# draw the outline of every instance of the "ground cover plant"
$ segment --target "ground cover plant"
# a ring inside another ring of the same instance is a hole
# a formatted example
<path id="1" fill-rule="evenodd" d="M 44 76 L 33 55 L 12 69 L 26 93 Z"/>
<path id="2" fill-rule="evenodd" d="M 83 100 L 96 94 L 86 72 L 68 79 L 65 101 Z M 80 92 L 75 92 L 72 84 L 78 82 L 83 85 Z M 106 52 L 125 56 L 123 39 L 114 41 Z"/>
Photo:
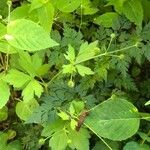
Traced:
<path id="1" fill-rule="evenodd" d="M 2 0 L 0 2 L 0 150 L 150 150 L 150 43 L 150 0 L 14 0 L 10 1 Z"/>

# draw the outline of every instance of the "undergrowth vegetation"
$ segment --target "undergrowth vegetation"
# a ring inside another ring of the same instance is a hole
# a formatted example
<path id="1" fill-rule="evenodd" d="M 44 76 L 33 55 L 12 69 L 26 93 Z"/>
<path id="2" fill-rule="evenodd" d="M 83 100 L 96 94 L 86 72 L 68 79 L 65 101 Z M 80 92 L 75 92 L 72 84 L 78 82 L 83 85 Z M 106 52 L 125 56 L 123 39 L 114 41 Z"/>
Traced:
<path id="1" fill-rule="evenodd" d="M 150 150 L 150 136 L 150 38 L 150 0 L 14 0 L 10 1 L 4 0 L 0 0 L 0 150 L 123 150 Z"/>

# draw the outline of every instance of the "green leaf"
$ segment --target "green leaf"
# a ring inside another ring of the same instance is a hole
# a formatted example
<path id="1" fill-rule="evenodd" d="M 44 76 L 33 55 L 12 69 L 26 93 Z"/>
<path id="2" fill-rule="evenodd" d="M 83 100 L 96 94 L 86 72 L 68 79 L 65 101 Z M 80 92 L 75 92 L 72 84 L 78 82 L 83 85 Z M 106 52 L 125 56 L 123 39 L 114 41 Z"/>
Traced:
<path id="1" fill-rule="evenodd" d="M 57 0 L 57 7 L 60 11 L 65 12 L 72 12 L 80 6 L 81 2 L 80 0 L 72 0 L 74 1 L 70 0 Z"/>
<path id="2" fill-rule="evenodd" d="M 98 13 L 98 8 L 97 8 L 92 5 L 93 3 L 89 0 L 82 0 L 81 3 L 82 3 L 82 7 L 79 9 L 82 9 L 84 15 L 91 15 L 96 13 L 97 11 Z"/>
<path id="3" fill-rule="evenodd" d="M 23 101 L 17 103 L 16 108 L 16 113 L 19 118 L 25 121 L 27 120 L 29 116 L 33 113 L 34 109 L 35 109 L 39 106 L 38 102 L 34 99 L 31 99 L 31 100 L 27 102 Z"/>
<path id="4" fill-rule="evenodd" d="M 9 44 L 16 48 L 23 50 L 32 51 L 37 51 L 43 49 L 49 48 L 50 47 L 57 46 L 58 44 L 50 38 L 48 33 L 46 33 L 46 32 L 42 27 L 35 23 L 29 20 L 23 19 L 20 19 L 13 21 L 8 24 L 7 29 L 7 35 L 6 33 L 5 38 L 9 43 Z"/>
<path id="5" fill-rule="evenodd" d="M 77 121 L 76 121 L 73 119 L 71 119 L 70 126 L 72 130 L 75 130 L 77 125 Z"/>
<path id="6" fill-rule="evenodd" d="M 8 137 L 7 133 L 0 132 L 0 141 L 1 145 L 0 143 L 0 149 L 3 150 L 7 148 L 7 143 Z"/>
<path id="7" fill-rule="evenodd" d="M 107 81 L 107 78 L 109 66 L 109 62 L 104 63 L 106 62 L 103 63 L 101 62 L 96 64 L 95 73 L 97 73 L 99 78 L 101 79 L 105 79 L 103 80 Z"/>
<path id="8" fill-rule="evenodd" d="M 120 149 L 119 142 L 113 141 L 111 141 L 107 139 L 105 139 L 105 141 L 112 149 L 113 150 L 119 150 Z M 108 150 L 110 149 L 106 146 L 107 145 L 102 142 L 102 141 L 98 141 L 92 150 L 100 150 L 100 149 L 104 150 Z"/>
<path id="9" fill-rule="evenodd" d="M 0 52 L 6 53 L 9 54 L 16 53 L 16 50 L 5 41 L 4 40 L 0 40 Z M 4 26 L 1 22 L 0 24 L 0 37 L 2 37 L 7 33 L 7 29 L 6 26 Z"/>
<path id="10" fill-rule="evenodd" d="M 122 12 L 124 2 L 128 0 L 107 0 L 109 1 L 107 5 L 105 6 L 113 5 L 116 11 L 121 14 Z"/>
<path id="11" fill-rule="evenodd" d="M 13 10 L 10 15 L 10 20 L 13 21 L 17 19 L 21 19 L 25 18 L 30 14 L 28 14 L 30 6 L 31 5 L 23 5 L 20 7 L 18 7 Z"/>
<path id="12" fill-rule="evenodd" d="M 84 111 L 85 105 L 86 104 L 82 101 L 74 101 L 76 100 L 72 101 L 70 107 L 69 108 L 70 112 L 72 115 L 76 113 L 77 114 L 79 114 L 83 109 Z"/>
<path id="13" fill-rule="evenodd" d="M 108 27 L 108 28 L 113 26 L 114 22 L 116 22 L 118 18 L 118 14 L 114 12 L 108 12 L 94 19 L 94 23 L 98 24 L 99 25 L 103 25 L 104 27 Z"/>
<path id="14" fill-rule="evenodd" d="M 49 64 L 46 64 L 42 65 L 42 61 L 43 61 L 39 54 L 37 53 L 35 53 L 35 54 L 31 56 L 30 54 L 29 56 L 29 53 L 22 51 L 23 52 L 19 53 L 19 57 L 18 61 L 20 66 L 22 67 L 23 71 L 27 73 L 32 77 L 34 78 L 35 76 L 39 76 L 37 77 L 44 75 L 48 72 L 49 68 Z"/>
<path id="15" fill-rule="evenodd" d="M 54 9 L 53 5 L 49 2 L 47 3 L 38 9 L 37 10 L 38 17 L 40 22 L 40 25 L 44 28 L 47 33 L 50 33 L 52 27 L 54 16 Z"/>
<path id="16" fill-rule="evenodd" d="M 145 58 L 146 57 L 149 62 L 150 60 L 150 44 L 149 43 L 143 46 L 144 53 Z"/>
<path id="17" fill-rule="evenodd" d="M 150 12 L 149 14 L 150 6 L 150 1 L 148 0 L 143 0 L 141 1 L 142 3 L 144 14 L 144 21 L 148 22 L 150 19 Z"/>
<path id="18" fill-rule="evenodd" d="M 82 76 L 95 74 L 94 73 L 89 67 L 87 67 L 80 65 L 76 65 L 76 67 L 78 71 L 78 73 Z"/>
<path id="19" fill-rule="evenodd" d="M 57 113 L 58 116 L 62 118 L 62 120 L 69 120 L 69 115 L 66 113 L 62 111 L 58 112 L 60 113 Z"/>
<path id="20" fill-rule="evenodd" d="M 0 37 L 1 37 L 7 33 L 7 29 L 5 25 L 3 25 L 0 21 Z"/>
<path id="21" fill-rule="evenodd" d="M 115 141 L 119 141 L 124 140 L 130 137 L 136 133 L 139 127 L 140 119 L 138 112 L 135 106 L 131 103 L 126 100 L 114 97 L 104 102 L 103 102 L 95 107 L 89 112 L 89 116 L 86 118 L 85 123 L 89 128 L 91 130 L 98 136 L 102 136 L 102 137 L 110 139 Z M 96 124 L 94 123 L 97 122 Z"/>
<path id="22" fill-rule="evenodd" d="M 37 63 L 41 60 L 38 59 L 41 59 L 37 56 L 35 60 L 35 58 L 33 59 L 31 58 L 33 57 L 37 54 L 35 54 L 31 57 L 29 54 L 30 53 L 25 52 L 21 52 L 20 54 L 19 52 L 19 57 L 18 61 L 20 66 L 23 68 L 24 72 L 28 73 L 31 77 L 35 77 L 36 75 L 36 70 L 42 63 L 41 61 L 39 65 L 39 63 Z"/>
<path id="23" fill-rule="evenodd" d="M 0 141 L 1 145 L 0 143 L 0 149 L 3 150 L 21 150 L 21 146 L 20 142 L 16 140 L 12 142 L 11 141 L 8 145 L 7 143 L 8 139 L 9 138 L 7 133 L 0 132 Z"/>
<path id="24" fill-rule="evenodd" d="M 0 111 L 0 122 L 3 121 L 5 121 L 7 119 L 8 115 L 8 108 L 5 106 L 1 108 Z"/>
<path id="25" fill-rule="evenodd" d="M 10 89 L 6 82 L 0 79 L 0 109 L 4 106 L 5 106 L 9 99 L 10 93 Z"/>
<path id="26" fill-rule="evenodd" d="M 62 119 L 58 119 L 53 122 L 46 124 L 46 127 L 45 125 L 41 135 L 47 137 L 51 137 L 53 134 L 54 133 L 58 131 L 61 131 L 64 127 L 65 123 Z"/>
<path id="27" fill-rule="evenodd" d="M 93 56 L 94 56 L 99 52 L 99 48 L 97 47 L 98 41 L 94 41 L 96 42 L 93 42 L 89 44 L 87 42 L 83 43 L 80 47 L 80 49 L 75 62 L 76 64 L 89 60 L 93 58 Z"/>
<path id="28" fill-rule="evenodd" d="M 21 144 L 20 141 L 16 140 L 8 144 L 7 150 L 22 150 Z"/>
<path id="29" fill-rule="evenodd" d="M 32 79 L 25 88 L 24 88 L 22 92 L 23 100 L 28 101 L 29 101 L 34 98 L 34 95 L 36 95 L 39 99 L 43 91 L 43 88 L 37 80 L 33 79 Z"/>
<path id="30" fill-rule="evenodd" d="M 123 150 L 149 150 L 150 148 L 147 144 L 138 144 L 137 142 L 131 141 L 133 142 L 128 142 L 123 148 Z"/>
<path id="31" fill-rule="evenodd" d="M 68 47 L 67 55 L 65 55 L 65 58 L 71 62 L 72 63 L 74 63 L 75 59 L 75 51 L 73 47 L 69 44 Z"/>
<path id="32" fill-rule="evenodd" d="M 1 52 L 9 54 L 17 53 L 17 50 L 8 43 L 9 42 L 4 41 L 0 41 L 0 52 Z"/>
<path id="33" fill-rule="evenodd" d="M 150 105 L 150 100 L 146 102 L 145 105 L 145 106 Z"/>
<path id="34" fill-rule="evenodd" d="M 67 146 L 68 142 L 68 138 L 66 133 L 65 130 L 62 130 L 55 132 L 49 142 L 49 146 L 53 149 L 51 150 L 65 150 Z"/>
<path id="35" fill-rule="evenodd" d="M 63 73 L 65 74 L 66 73 L 70 73 L 71 74 L 75 72 L 76 70 L 75 71 L 75 66 L 71 64 L 67 65 L 63 65 Z"/>
<path id="36" fill-rule="evenodd" d="M 143 40 L 147 41 L 148 39 L 149 41 L 150 33 L 150 22 L 144 26 L 142 31 L 142 35 L 141 35 Z M 147 44 L 145 45 L 149 47 L 149 44 Z"/>
<path id="37" fill-rule="evenodd" d="M 71 149 L 84 150 L 89 150 L 89 141 L 90 135 L 88 131 L 88 130 L 81 128 L 79 132 L 75 131 L 77 130 L 71 130 L 73 129 L 68 130 L 69 132 L 68 131 L 68 136 L 71 141 L 69 144 L 69 146 Z"/>
<path id="38" fill-rule="evenodd" d="M 141 27 L 143 18 L 143 10 L 142 5 L 140 1 L 141 0 L 128 0 L 124 2 L 123 7 L 123 12 L 128 19 L 132 22 L 134 22 L 137 26 Z"/>
<path id="39" fill-rule="evenodd" d="M 36 9 L 41 8 L 44 4 L 44 3 L 48 2 L 44 0 L 32 0 L 32 2 L 30 8 L 30 12 Z"/>
<path id="40" fill-rule="evenodd" d="M 24 73 L 14 69 L 11 69 L 5 77 L 4 80 L 9 83 L 9 84 L 14 86 L 16 88 L 21 88 L 27 84 L 31 79 L 31 77 L 26 74 L 24 74 Z"/>
<path id="41" fill-rule="evenodd" d="M 150 138 L 148 134 L 142 132 L 138 132 L 139 136 L 144 140 L 148 142 L 150 142 Z"/>
<path id="42" fill-rule="evenodd" d="M 41 65 L 37 70 L 38 71 L 36 71 L 38 76 L 43 76 L 47 74 L 49 70 L 50 66 L 49 64 L 43 64 L 45 65 Z"/>

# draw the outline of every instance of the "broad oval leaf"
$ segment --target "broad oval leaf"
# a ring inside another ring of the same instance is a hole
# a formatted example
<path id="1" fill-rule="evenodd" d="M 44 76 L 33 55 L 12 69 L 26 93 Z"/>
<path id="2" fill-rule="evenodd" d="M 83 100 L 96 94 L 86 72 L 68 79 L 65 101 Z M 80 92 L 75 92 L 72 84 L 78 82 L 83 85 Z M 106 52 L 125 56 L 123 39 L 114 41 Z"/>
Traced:
<path id="1" fill-rule="evenodd" d="M 108 28 L 113 26 L 114 22 L 116 22 L 118 18 L 118 14 L 114 12 L 108 12 L 104 14 L 96 18 L 95 17 L 94 23 L 98 24 L 99 25 L 103 25 L 104 27 L 108 27 Z"/>
<path id="2" fill-rule="evenodd" d="M 0 108 L 0 122 L 3 121 L 5 121 L 8 117 L 8 109 L 5 105 L 1 110 Z"/>
<path id="3" fill-rule="evenodd" d="M 146 144 L 140 144 L 136 142 L 132 141 L 127 143 L 126 144 L 123 148 L 123 150 L 149 150 L 150 148 L 150 146 Z"/>
<path id="4" fill-rule="evenodd" d="M 23 50 L 32 51 L 37 51 L 43 49 L 44 49 L 58 45 L 58 43 L 57 43 L 51 39 L 48 33 L 40 26 L 32 21 L 24 19 L 19 19 L 14 21 L 13 21 L 8 24 L 7 29 L 7 35 L 6 33 L 5 38 L 9 43 L 9 44 L 16 48 Z"/>
<path id="5" fill-rule="evenodd" d="M 0 81 L 0 109 L 4 106 L 5 106 L 9 99 L 10 94 L 10 90 L 9 87 L 5 81 L 1 80 Z"/>
<path id="6" fill-rule="evenodd" d="M 115 141 L 119 141 L 124 140 L 130 137 L 136 133 L 139 127 L 140 120 L 138 112 L 135 106 L 131 103 L 126 100 L 117 98 L 112 98 L 104 102 L 90 110 L 89 115 L 86 119 L 84 124 L 98 136 L 110 139 Z"/>
<path id="7" fill-rule="evenodd" d="M 35 109 L 39 106 L 38 102 L 34 99 L 31 100 L 27 102 L 23 101 L 17 103 L 16 108 L 16 113 L 20 119 L 25 120 L 27 120 L 29 116 L 33 113 L 34 109 Z"/>
<path id="8" fill-rule="evenodd" d="M 141 2 L 138 0 L 128 0 L 124 2 L 123 7 L 123 12 L 128 19 L 132 22 L 134 22 L 137 26 L 141 27 L 142 22 L 143 18 L 143 10 Z"/>

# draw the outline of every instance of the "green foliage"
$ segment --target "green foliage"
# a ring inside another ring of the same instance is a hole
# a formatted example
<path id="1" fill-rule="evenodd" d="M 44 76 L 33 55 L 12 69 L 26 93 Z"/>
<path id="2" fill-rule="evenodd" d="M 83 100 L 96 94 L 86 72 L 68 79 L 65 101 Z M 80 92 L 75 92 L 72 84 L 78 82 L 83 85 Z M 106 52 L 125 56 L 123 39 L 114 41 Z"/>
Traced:
<path id="1" fill-rule="evenodd" d="M 0 108 L 0 121 L 3 121 L 7 119 L 8 117 L 8 109 L 5 105 L 1 110 Z"/>
<path id="2" fill-rule="evenodd" d="M 137 131 L 139 127 L 140 119 L 136 108 L 130 103 L 125 100 L 114 97 L 102 103 L 94 108 L 91 109 L 89 113 L 90 114 L 89 117 L 85 120 L 85 124 L 95 133 L 99 136 L 113 140 L 118 141 L 120 141 L 126 139 L 130 137 L 137 132 Z M 126 130 L 130 130 L 130 132 L 126 132 Z M 116 131 L 117 129 L 117 132 L 113 132 Z M 97 124 L 94 123 L 97 122 Z"/>
<path id="3" fill-rule="evenodd" d="M 20 119 L 27 121 L 25 120 L 27 120 L 30 115 L 31 117 L 32 112 L 33 114 L 34 109 L 38 107 L 38 102 L 34 99 L 31 100 L 27 102 L 22 101 L 17 103 L 16 108 L 16 113 Z"/>
<path id="4" fill-rule="evenodd" d="M 35 23 L 31 21 L 23 19 L 18 19 L 20 20 L 16 20 L 9 23 L 7 27 L 7 35 L 6 33 L 5 38 L 9 43 L 9 44 L 18 49 L 30 51 L 35 51 L 48 48 L 50 47 L 57 46 L 57 43 L 51 39 L 47 33 L 41 27 Z M 44 40 L 44 41 L 41 40 L 45 39 Z M 30 35 L 29 33 L 30 30 Z"/>
<path id="5" fill-rule="evenodd" d="M 113 22 L 116 22 L 118 18 L 118 14 L 113 12 L 110 12 L 106 13 L 96 18 L 95 17 L 94 23 L 98 24 L 99 25 L 103 25 L 105 27 L 112 27 L 113 26 Z"/>
<path id="6" fill-rule="evenodd" d="M 150 148 L 147 144 L 143 144 L 141 145 L 133 141 L 128 143 L 127 143 L 123 149 L 124 150 L 129 150 L 133 149 L 142 150 L 148 150 Z"/>
<path id="7" fill-rule="evenodd" d="M 5 106 L 8 100 L 9 100 L 10 92 L 9 86 L 7 84 L 4 80 L 4 78 L 3 80 L 4 76 L 2 73 L 0 76 L 0 95 L 1 93 L 0 102 L 1 102 L 0 105 L 0 109 L 4 106 Z"/>
<path id="8" fill-rule="evenodd" d="M 149 0 L 62 0 L 26 0 L 14 1 L 1 0 L 0 3 L 0 123 L 0 149 L 13 150 L 36 150 L 40 149 L 65 150 L 95 150 L 100 149 L 115 150 L 141 149 L 145 150 L 149 149 L 150 135 L 149 126 L 150 115 L 149 111 L 150 105 L 150 81 L 149 77 L 150 71 L 150 29 Z"/>

